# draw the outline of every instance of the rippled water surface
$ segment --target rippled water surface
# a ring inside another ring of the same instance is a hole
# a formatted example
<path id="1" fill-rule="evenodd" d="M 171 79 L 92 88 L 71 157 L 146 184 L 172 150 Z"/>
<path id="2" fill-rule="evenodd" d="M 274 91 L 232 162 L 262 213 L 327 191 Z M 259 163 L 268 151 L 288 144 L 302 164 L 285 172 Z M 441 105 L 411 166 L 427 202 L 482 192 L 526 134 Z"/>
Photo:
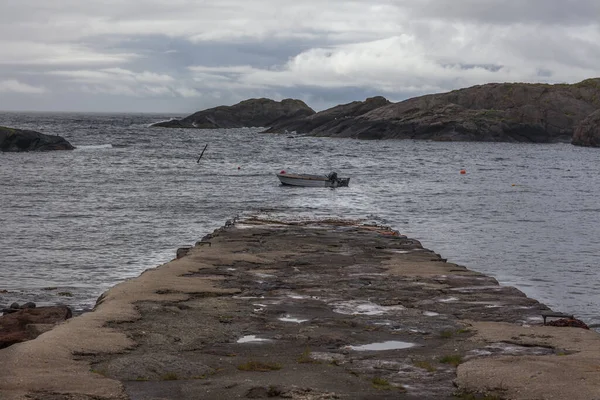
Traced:
<path id="1" fill-rule="evenodd" d="M 31 129 L 64 136 L 79 149 L 69 152 L 27 153 L 0 153 L 0 306 L 30 300 L 40 303 L 66 303 L 80 310 L 92 307 L 98 295 L 114 284 L 173 258 L 177 247 L 189 245 L 235 216 L 263 212 L 278 216 L 365 218 L 392 226 L 452 261 L 496 277 L 502 283 L 515 286 L 558 311 L 570 312 L 592 324 L 600 324 L 600 266 L 596 257 L 600 252 L 600 175 L 598 171 L 600 149 L 586 149 L 564 144 L 542 145 L 489 143 L 446 143 L 403 141 L 360 141 L 344 139 L 286 137 L 261 134 L 255 129 L 204 131 L 148 128 L 148 124 L 169 118 L 163 115 L 35 114 L 1 113 L 0 125 Z M 283 170 L 324 174 L 334 169 L 351 179 L 348 189 L 283 188 L 273 173 Z M 200 163 L 195 162 L 205 144 L 210 144 Z M 59 296 L 59 291 L 72 293 L 73 297 Z"/>

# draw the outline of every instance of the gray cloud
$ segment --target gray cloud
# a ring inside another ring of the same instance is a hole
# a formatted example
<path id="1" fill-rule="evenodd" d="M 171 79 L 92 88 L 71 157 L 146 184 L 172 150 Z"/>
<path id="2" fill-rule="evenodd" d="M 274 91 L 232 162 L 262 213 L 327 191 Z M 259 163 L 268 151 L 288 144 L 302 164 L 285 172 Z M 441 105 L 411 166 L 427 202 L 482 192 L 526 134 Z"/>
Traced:
<path id="1" fill-rule="evenodd" d="M 411 10 L 413 16 L 427 19 L 432 17 L 444 20 L 450 20 L 467 21 L 482 24 L 490 23 L 503 25 L 524 24 L 543 24 L 564 26 L 573 25 L 579 26 L 588 24 L 597 25 L 600 18 L 600 3 L 594 0 L 506 0 L 502 1 L 492 0 L 462 0 L 458 1 L 436 0 L 419 0 Z"/>
<path id="2" fill-rule="evenodd" d="M 0 81 L 0 93 L 13 93 L 36 94 L 40 94 L 46 92 L 46 89 L 43 87 L 38 87 L 27 84 L 13 79 L 6 80 Z"/>
<path id="3" fill-rule="evenodd" d="M 494 81 L 573 82 L 600 75 L 600 3 L 589 0 L 454 0 L 331 0 L 327 1 L 263 0 L 258 1 L 226 0 L 211 2 L 192 0 L 107 0 L 101 3 L 76 0 L 5 0 L 0 5 L 0 98 L 0 109 L 50 109 L 102 111 L 192 111 L 221 104 L 231 104 L 248 97 L 301 98 L 317 109 L 381 94 L 395 101 L 412 96 Z"/>

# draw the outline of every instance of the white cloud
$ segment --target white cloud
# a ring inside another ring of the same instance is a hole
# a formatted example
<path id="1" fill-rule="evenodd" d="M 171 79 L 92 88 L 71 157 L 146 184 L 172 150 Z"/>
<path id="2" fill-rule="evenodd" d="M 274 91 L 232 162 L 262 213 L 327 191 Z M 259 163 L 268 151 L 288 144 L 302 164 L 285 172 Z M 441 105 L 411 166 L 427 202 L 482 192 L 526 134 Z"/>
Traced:
<path id="1" fill-rule="evenodd" d="M 178 88 L 171 89 L 176 93 L 185 98 L 200 97 L 202 96 L 202 93 L 195 89 L 194 88 L 178 87 Z"/>
<path id="2" fill-rule="evenodd" d="M 166 83 L 173 82 L 174 78 L 165 74 L 159 74 L 146 71 L 137 73 L 132 71 L 120 68 L 107 68 L 95 70 L 61 70 L 48 72 L 48 74 L 62 76 L 66 77 L 73 81 L 80 82 L 96 83 L 115 82 L 142 83 Z"/>
<path id="3" fill-rule="evenodd" d="M 176 96 L 185 97 L 196 97 L 201 96 L 199 92 L 193 88 L 188 88 L 177 85 L 175 79 L 169 75 L 154 73 L 148 71 L 136 72 L 120 68 L 104 68 L 106 69 L 88 70 L 63 70 L 51 71 L 46 74 L 50 75 L 59 76 L 76 85 L 71 86 L 71 91 L 80 91 L 90 94 L 104 94 L 140 97 L 144 96 L 159 97 L 163 96 L 172 97 Z"/>
<path id="4" fill-rule="evenodd" d="M 550 26 L 598 26 L 599 4 L 594 0 L 565 1 L 561 0 L 393 0 L 303 0 L 260 0 L 256 1 L 238 0 L 203 1 L 193 0 L 107 0 L 100 2 L 85 2 L 78 0 L 4 0 L 0 6 L 0 37 L 9 41 L 30 38 L 32 42 L 57 43 L 75 43 L 94 36 L 117 35 L 135 36 L 156 35 L 185 38 L 196 41 L 289 38 L 333 39 L 347 41 L 366 41 L 404 34 L 410 29 L 410 23 L 441 21 L 449 23 L 473 23 L 483 26 L 489 24 L 508 26 L 518 23 L 539 24 Z"/>
<path id="5" fill-rule="evenodd" d="M 539 23 L 556 26 L 580 26 L 588 24 L 597 24 L 600 13 L 600 4 L 593 0 L 512 0 L 456 0 L 452 1 L 444 0 L 420 0 L 413 3 L 410 9 L 412 16 L 416 18 L 440 18 L 445 20 L 474 21 L 481 24 L 485 23 L 507 25 L 525 22 L 529 24 L 535 24 Z"/>
<path id="6" fill-rule="evenodd" d="M 149 0 L 88 2 L 57 0 L 50 2 L 43 0 L 6 0 L 0 7 L 0 36 L 8 40 L 29 37 L 48 42 L 67 42 L 99 35 L 161 35 L 186 38 L 196 41 L 284 38 L 320 38 L 323 34 L 356 36 L 392 34 L 398 33 L 398 21 L 406 19 L 405 10 L 385 0 L 358 1 L 338 0 L 321 1 L 307 0 L 300 2 L 293 0 L 264 0 L 260 1 L 224 0 L 208 2 L 192 0 L 166 1 Z"/>
<path id="7" fill-rule="evenodd" d="M 16 80 L 5 80 L 0 82 L 0 93 L 13 93 L 36 94 L 41 94 L 46 92 L 46 89 L 43 87 L 38 87 L 34 86 L 24 83 L 22 83 Z"/>
<path id="8" fill-rule="evenodd" d="M 503 28 L 485 29 L 474 35 L 479 29 L 475 26 L 462 25 L 446 31 L 446 37 L 433 35 L 434 40 L 426 40 L 416 35 L 403 35 L 376 41 L 310 49 L 297 55 L 284 64 L 267 69 L 248 66 L 233 66 L 215 67 L 197 66 L 190 68 L 197 82 L 203 83 L 208 87 L 220 86 L 231 89 L 250 88 L 315 86 L 329 88 L 357 87 L 374 89 L 389 93 L 422 93 L 440 91 L 489 82 L 522 81 L 545 81 L 574 82 L 600 74 L 600 51 L 593 55 L 579 38 L 565 39 L 561 30 L 521 27 L 508 30 Z M 569 52 L 570 57 L 552 58 L 558 50 L 568 52 L 570 46 L 578 47 Z M 563 40 L 551 49 L 543 49 L 542 42 Z M 484 35 L 489 42 L 484 46 L 477 41 Z M 600 41 L 600 32 L 586 39 Z M 573 62 L 576 57 L 582 57 L 579 61 Z"/>
<path id="9" fill-rule="evenodd" d="M 137 57 L 136 55 L 124 53 L 113 53 L 94 50 L 82 45 L 66 43 L 45 43 L 40 41 L 20 40 L 8 40 L 0 39 L 0 64 L 9 65 L 74 65 L 105 64 L 125 63 Z"/>

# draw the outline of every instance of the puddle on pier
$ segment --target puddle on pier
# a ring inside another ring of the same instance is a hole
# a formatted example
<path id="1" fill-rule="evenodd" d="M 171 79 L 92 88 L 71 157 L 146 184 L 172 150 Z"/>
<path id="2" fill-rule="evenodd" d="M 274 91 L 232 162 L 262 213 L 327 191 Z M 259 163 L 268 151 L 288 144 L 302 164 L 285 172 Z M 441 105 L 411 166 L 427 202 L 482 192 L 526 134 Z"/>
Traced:
<path id="1" fill-rule="evenodd" d="M 346 348 L 351 350 L 360 351 L 381 351 L 390 350 L 403 349 L 410 348 L 416 346 L 416 344 L 407 342 L 397 341 L 384 341 L 386 342 L 374 343 L 357 346 L 347 346 Z"/>
<path id="2" fill-rule="evenodd" d="M 291 317 L 290 315 L 286 315 L 277 319 L 284 322 L 301 323 L 309 321 L 308 319 L 302 319 Z"/>
<path id="3" fill-rule="evenodd" d="M 261 342 L 270 341 L 270 339 L 259 338 L 255 335 L 247 335 L 237 340 L 237 343 L 256 343 Z"/>
<path id="4" fill-rule="evenodd" d="M 334 308 L 333 311 L 340 314 L 355 315 L 379 315 L 384 314 L 390 312 L 403 310 L 406 308 L 400 305 L 392 306 L 381 306 L 374 303 L 369 302 L 353 301 L 343 302 L 333 303 Z"/>
<path id="5" fill-rule="evenodd" d="M 546 347 L 536 346 L 522 346 L 520 345 L 502 342 L 493 343 L 483 348 L 471 350 L 466 354 L 465 360 L 478 357 L 495 356 L 516 356 L 531 355 L 533 356 L 550 355 L 554 354 L 554 349 Z"/>

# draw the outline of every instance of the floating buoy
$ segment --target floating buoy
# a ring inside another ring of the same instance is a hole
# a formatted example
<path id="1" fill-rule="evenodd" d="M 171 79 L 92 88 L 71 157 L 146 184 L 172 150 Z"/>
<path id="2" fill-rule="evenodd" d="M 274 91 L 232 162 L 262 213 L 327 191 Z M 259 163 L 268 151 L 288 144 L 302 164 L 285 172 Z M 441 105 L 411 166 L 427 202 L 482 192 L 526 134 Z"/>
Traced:
<path id="1" fill-rule="evenodd" d="M 284 174 L 287 172 L 285 170 L 281 170 L 280 173 L 280 174 Z"/>
<path id="2" fill-rule="evenodd" d="M 460 172 L 460 174 L 466 174 L 466 170 L 465 169 L 461 169 Z"/>
<path id="3" fill-rule="evenodd" d="M 239 166 L 236 168 L 239 170 L 242 168 Z"/>

